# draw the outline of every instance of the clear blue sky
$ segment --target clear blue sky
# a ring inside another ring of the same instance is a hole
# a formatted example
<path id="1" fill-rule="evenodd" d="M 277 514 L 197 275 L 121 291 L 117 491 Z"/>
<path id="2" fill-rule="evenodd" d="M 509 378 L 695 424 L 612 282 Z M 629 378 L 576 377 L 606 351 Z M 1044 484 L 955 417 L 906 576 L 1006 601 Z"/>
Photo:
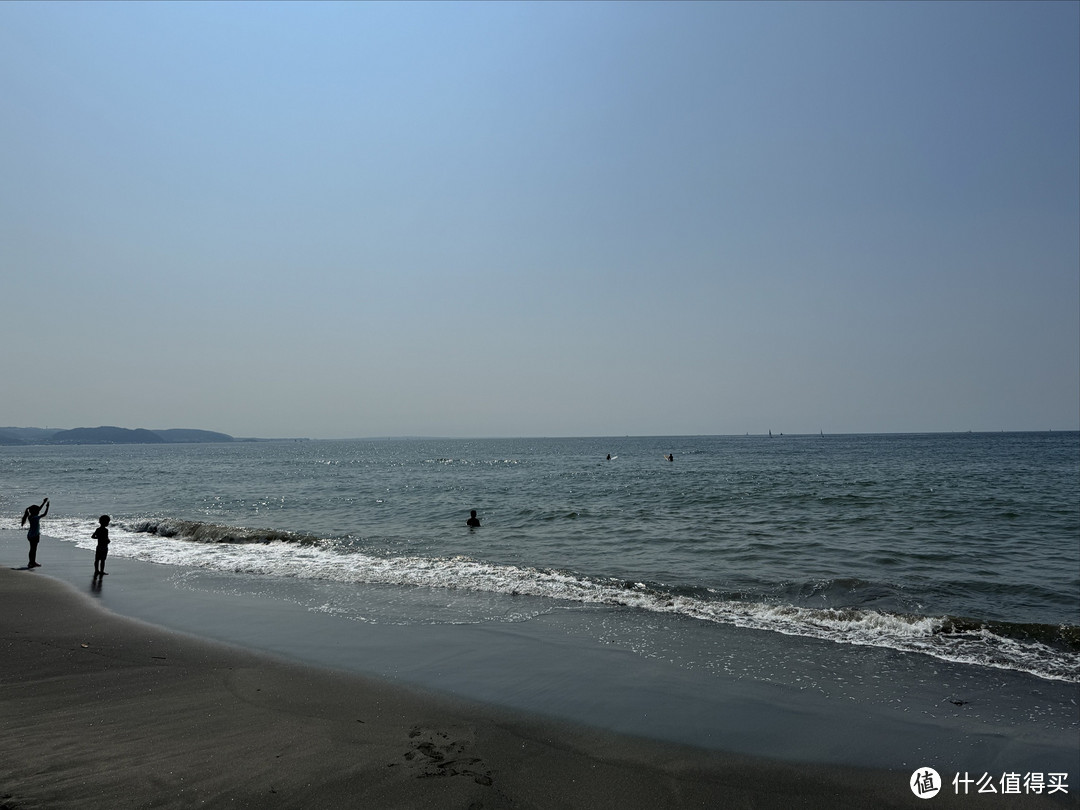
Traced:
<path id="1" fill-rule="evenodd" d="M 1080 4 L 1075 2 L 845 3 L 4 3 L 0 4 L 0 426 L 196 427 L 246 436 L 486 436 L 1077 429 L 1080 424 Z"/>

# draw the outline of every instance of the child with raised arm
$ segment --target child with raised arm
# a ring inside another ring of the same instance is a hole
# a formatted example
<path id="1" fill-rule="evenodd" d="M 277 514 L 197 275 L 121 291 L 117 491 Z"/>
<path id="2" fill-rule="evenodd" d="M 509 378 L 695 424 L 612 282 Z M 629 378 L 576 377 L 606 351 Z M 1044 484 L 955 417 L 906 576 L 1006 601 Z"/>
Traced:
<path id="1" fill-rule="evenodd" d="M 98 541 L 95 553 L 94 570 L 94 578 L 107 575 L 104 569 L 107 556 L 109 543 L 108 526 L 111 518 L 107 515 L 101 515 L 99 519 L 99 525 L 92 534 L 92 538 Z"/>
<path id="2" fill-rule="evenodd" d="M 50 500 L 46 497 L 40 505 L 34 504 L 28 507 L 24 511 L 20 525 L 24 526 L 29 522 L 29 529 L 27 533 L 27 539 L 30 545 L 28 568 L 40 567 L 36 560 L 36 552 L 40 537 L 40 519 L 48 514 Z"/>

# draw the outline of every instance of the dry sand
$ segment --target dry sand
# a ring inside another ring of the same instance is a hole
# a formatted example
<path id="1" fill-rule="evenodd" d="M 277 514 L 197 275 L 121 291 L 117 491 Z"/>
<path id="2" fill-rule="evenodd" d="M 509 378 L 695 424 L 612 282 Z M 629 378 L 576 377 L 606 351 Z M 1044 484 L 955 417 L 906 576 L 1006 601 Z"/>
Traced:
<path id="1" fill-rule="evenodd" d="M 282 808 L 763 808 L 1060 806 L 1045 799 L 947 796 L 944 792 L 927 804 L 912 796 L 904 773 L 787 764 L 679 747 L 558 724 L 346 674 L 305 667 L 164 630 L 106 612 L 85 595 L 36 571 L 1 569 L 0 574 L 0 809 L 197 807 Z"/>

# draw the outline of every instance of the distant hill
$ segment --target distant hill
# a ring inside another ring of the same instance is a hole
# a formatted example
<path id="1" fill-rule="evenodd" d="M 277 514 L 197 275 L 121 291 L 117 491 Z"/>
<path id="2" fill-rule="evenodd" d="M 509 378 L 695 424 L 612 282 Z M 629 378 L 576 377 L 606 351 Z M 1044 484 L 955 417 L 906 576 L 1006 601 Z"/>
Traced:
<path id="1" fill-rule="evenodd" d="M 234 437 L 224 433 L 192 429 L 169 429 L 153 431 L 168 443 L 205 443 L 228 442 L 234 441 Z"/>
<path id="2" fill-rule="evenodd" d="M 3 427 L 0 430 L 0 445 L 42 444 L 58 431 L 54 429 Z"/>
<path id="3" fill-rule="evenodd" d="M 55 444 L 151 444 L 174 443 L 212 443 L 237 441 L 232 436 L 219 432 L 191 429 L 170 429 L 162 430 L 130 429 L 112 426 L 103 426 L 95 428 L 78 428 L 67 430 L 5 427 L 0 429 L 0 446 Z"/>
<path id="4" fill-rule="evenodd" d="M 165 443 L 165 439 L 153 431 L 142 429 L 130 429 L 111 426 L 104 426 L 95 428 L 79 428 L 59 431 L 47 440 L 47 444 L 144 444 Z"/>

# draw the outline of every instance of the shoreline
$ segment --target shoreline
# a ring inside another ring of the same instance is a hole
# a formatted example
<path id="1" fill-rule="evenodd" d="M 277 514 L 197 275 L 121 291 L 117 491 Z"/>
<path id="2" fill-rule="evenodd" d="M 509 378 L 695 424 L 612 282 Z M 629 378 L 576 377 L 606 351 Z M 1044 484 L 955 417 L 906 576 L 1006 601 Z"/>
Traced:
<path id="1" fill-rule="evenodd" d="M 383 807 L 692 807 L 724 802 L 749 807 L 912 806 L 905 774 L 778 763 L 641 740 L 552 723 L 357 676 L 308 667 L 171 632 L 108 613 L 63 583 L 30 572 L 0 569 L 2 659 L 0 697 L 5 729 L 0 736 L 0 799 L 5 807 L 190 807 L 200 803 L 246 807 L 360 806 Z"/>
<path id="2" fill-rule="evenodd" d="M 237 806 L 506 807 L 584 807 L 589 806 L 924 807 L 907 786 L 913 768 L 929 765 L 951 779 L 937 754 L 953 746 L 980 772 L 1012 770 L 1027 761 L 1055 771 L 1064 749 L 1032 734 L 1038 724 L 1020 729 L 946 717 L 907 718 L 879 706 L 847 707 L 802 693 L 728 680 L 709 682 L 716 694 L 689 696 L 687 711 L 723 712 L 709 722 L 725 730 L 708 745 L 683 745 L 637 729 L 655 726 L 614 727 L 586 714 L 600 687 L 588 687 L 566 713 L 530 710 L 487 694 L 444 688 L 444 681 L 360 672 L 296 652 L 285 638 L 279 651 L 266 646 L 296 619 L 297 607 L 276 614 L 269 603 L 162 592 L 167 567 L 110 558 L 105 596 L 86 590 L 93 553 L 46 537 L 39 571 L 10 570 L 24 555 L 25 541 L 18 532 L 1 531 L 5 564 L 0 570 L 0 704 L 5 730 L 0 733 L 0 807 L 11 808 L 124 805 L 165 807 L 229 801 Z M 488 666 L 526 667 L 555 654 L 592 655 L 587 646 L 554 642 L 549 628 L 529 622 L 507 627 L 431 627 L 389 643 L 403 628 L 363 628 L 362 651 L 371 659 L 404 654 L 446 636 L 445 647 L 431 653 L 448 673 L 468 663 L 460 650 L 481 637 L 489 647 L 482 662 L 456 676 L 464 682 Z M 128 610 L 125 604 L 175 611 L 182 600 L 199 602 L 204 615 L 190 627 L 228 626 L 232 613 L 247 611 L 274 630 L 252 642 L 229 641 L 224 630 L 218 639 Z M 573 693 L 567 679 L 609 671 L 612 659 L 623 664 L 631 681 L 656 672 L 635 657 L 600 649 L 595 664 L 574 659 L 569 670 L 526 673 L 551 691 Z M 640 713 L 677 708 L 690 684 L 662 680 L 650 685 Z M 849 760 L 872 734 L 907 754 L 882 767 Z M 993 796 L 998 807 L 1077 807 L 1077 787 L 1071 783 L 1068 796 Z M 952 796 L 950 784 L 935 799 L 937 805 L 979 807 L 987 796 Z M 767 752 L 786 737 L 801 757 L 748 752 L 755 736 Z M 320 615 L 292 632 L 325 632 L 331 619 Z M 627 706 L 647 693 L 627 693 Z"/>

